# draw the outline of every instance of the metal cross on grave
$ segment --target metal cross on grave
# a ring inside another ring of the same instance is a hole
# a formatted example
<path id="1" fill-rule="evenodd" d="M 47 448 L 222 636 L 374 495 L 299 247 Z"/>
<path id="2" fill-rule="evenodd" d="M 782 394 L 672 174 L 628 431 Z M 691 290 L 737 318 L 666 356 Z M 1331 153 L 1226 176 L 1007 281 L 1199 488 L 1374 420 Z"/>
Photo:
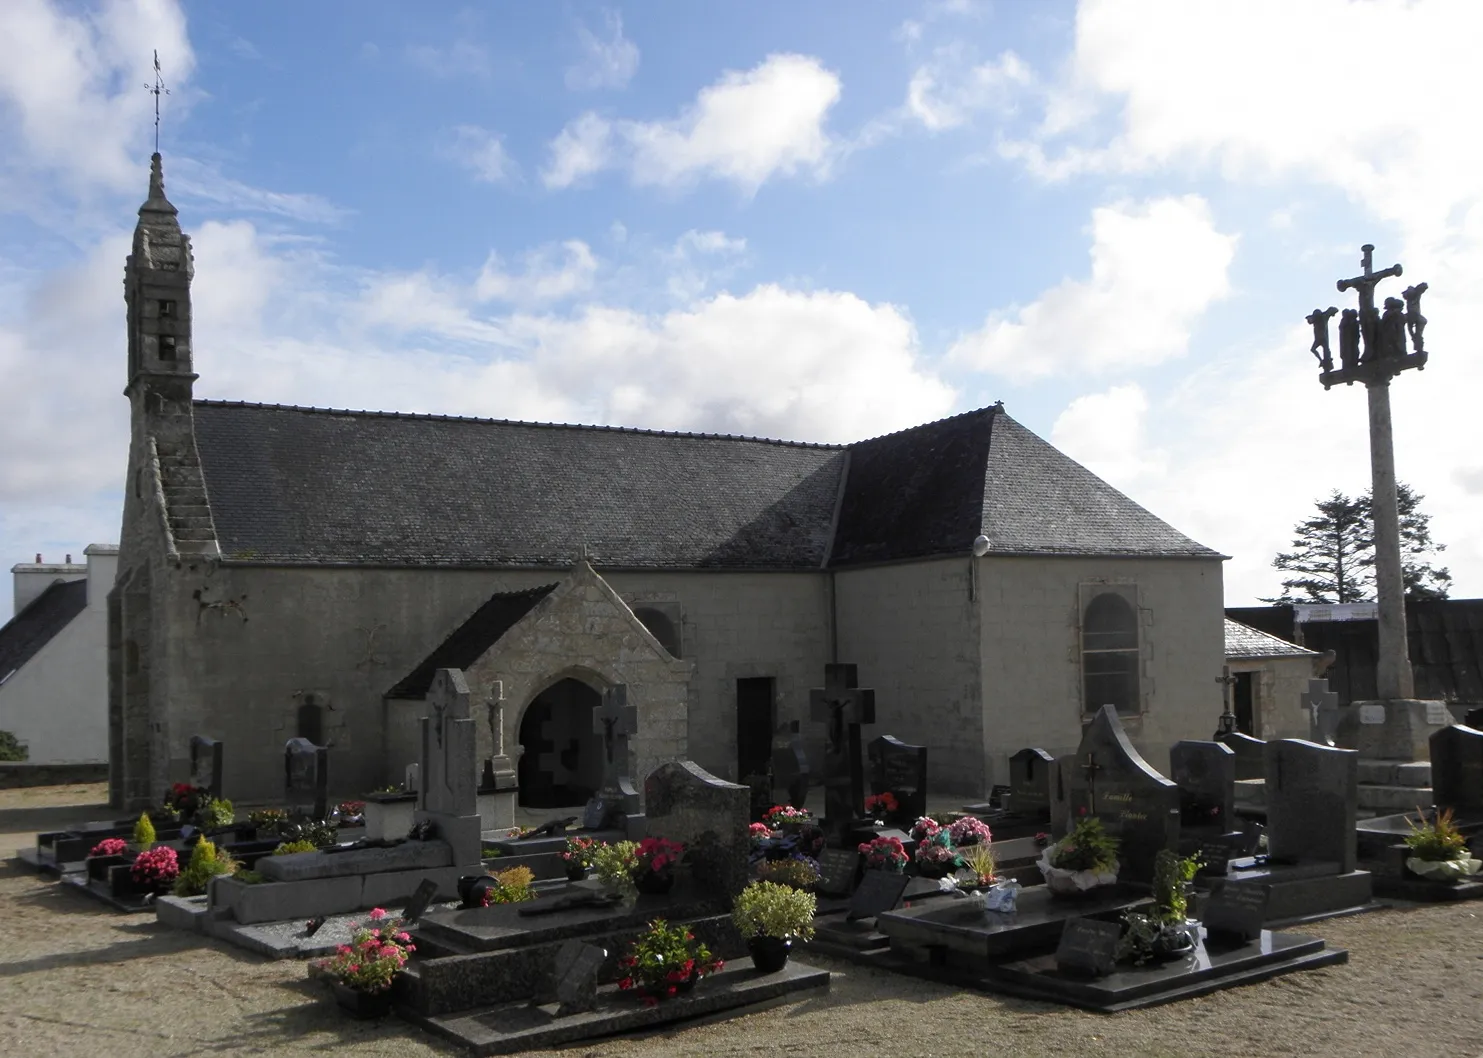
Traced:
<path id="1" fill-rule="evenodd" d="M 1340 710 L 1337 692 L 1329 690 L 1328 679 L 1310 679 L 1308 690 L 1303 696 L 1303 704 L 1309 708 L 1312 726 L 1316 739 L 1321 743 L 1331 747 L 1335 746 Z"/>
<path id="2" fill-rule="evenodd" d="M 628 736 L 638 733 L 638 708 L 627 703 L 627 689 L 625 684 L 617 684 L 604 692 L 602 704 L 594 710 L 594 733 L 602 735 L 604 744 L 603 784 L 605 789 L 616 790 L 628 761 Z"/>
<path id="3" fill-rule="evenodd" d="M 825 816 L 832 834 L 840 838 L 864 807 L 864 774 L 861 756 L 861 725 L 875 723 L 875 691 L 858 687 L 857 665 L 851 664 L 827 664 L 825 668 L 825 687 L 810 690 L 810 719 L 827 724 L 828 740 L 825 767 Z"/>
<path id="4" fill-rule="evenodd" d="M 1095 775 L 1098 771 L 1103 770 L 1101 765 L 1096 762 L 1095 755 L 1089 750 L 1084 759 L 1077 764 L 1086 775 L 1088 794 L 1088 803 L 1087 810 L 1090 815 L 1096 816 L 1095 787 Z"/>

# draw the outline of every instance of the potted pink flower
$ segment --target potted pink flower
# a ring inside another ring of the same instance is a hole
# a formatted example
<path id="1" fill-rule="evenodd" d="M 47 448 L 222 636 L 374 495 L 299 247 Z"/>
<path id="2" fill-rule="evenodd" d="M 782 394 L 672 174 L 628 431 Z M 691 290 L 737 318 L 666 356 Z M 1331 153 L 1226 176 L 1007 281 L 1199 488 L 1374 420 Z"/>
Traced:
<path id="1" fill-rule="evenodd" d="M 991 829 L 977 817 L 969 815 L 956 820 L 946 828 L 954 844 L 959 847 L 990 844 L 992 840 Z"/>
<path id="2" fill-rule="evenodd" d="M 405 967 L 408 955 L 416 949 L 400 919 L 390 919 L 385 909 L 375 908 L 369 914 L 370 924 L 358 927 L 349 944 L 339 946 L 333 956 L 310 963 L 310 972 L 328 978 L 338 1003 L 357 1018 L 381 1017 L 390 1012 L 392 983 L 397 974 Z"/>
<path id="3" fill-rule="evenodd" d="M 657 837 L 651 837 L 641 840 L 636 851 L 637 862 L 632 872 L 633 881 L 639 892 L 654 895 L 668 892 L 674 884 L 674 868 L 683 854 L 684 844 Z"/>
<path id="4" fill-rule="evenodd" d="M 867 869 L 882 870 L 899 873 L 904 871 L 909 858 L 904 845 L 899 838 L 892 836 L 879 836 L 866 843 L 861 843 L 858 847 L 859 853 L 864 856 Z"/>

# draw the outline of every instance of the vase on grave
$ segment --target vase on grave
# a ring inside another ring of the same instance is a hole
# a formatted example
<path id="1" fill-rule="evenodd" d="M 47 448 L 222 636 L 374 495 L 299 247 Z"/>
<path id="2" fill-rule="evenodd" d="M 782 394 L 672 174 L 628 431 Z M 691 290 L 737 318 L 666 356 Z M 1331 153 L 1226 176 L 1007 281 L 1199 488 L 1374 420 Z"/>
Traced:
<path id="1" fill-rule="evenodd" d="M 576 864 L 568 864 L 565 868 L 565 874 L 568 881 L 573 882 L 584 880 L 587 876 L 589 869 L 586 865 L 578 863 Z"/>
<path id="2" fill-rule="evenodd" d="M 372 993 L 356 989 L 337 980 L 331 980 L 331 987 L 338 1005 L 357 1019 L 372 1019 L 384 1017 L 392 1011 L 392 994 L 390 989 Z"/>
<path id="3" fill-rule="evenodd" d="M 748 939 L 748 948 L 754 967 L 762 973 L 775 973 L 781 971 L 786 966 L 792 945 L 791 939 L 783 939 L 761 935 Z"/>
<path id="4" fill-rule="evenodd" d="M 674 885 L 675 877 L 671 871 L 656 871 L 650 870 L 635 873 L 633 877 L 635 887 L 639 893 L 649 895 L 662 895 L 669 892 Z"/>
<path id="5" fill-rule="evenodd" d="M 1447 860 L 1427 860 L 1414 856 L 1408 857 L 1404 863 L 1408 871 L 1428 880 L 1451 884 L 1458 883 L 1464 879 L 1483 873 L 1483 861 L 1466 854 Z"/>

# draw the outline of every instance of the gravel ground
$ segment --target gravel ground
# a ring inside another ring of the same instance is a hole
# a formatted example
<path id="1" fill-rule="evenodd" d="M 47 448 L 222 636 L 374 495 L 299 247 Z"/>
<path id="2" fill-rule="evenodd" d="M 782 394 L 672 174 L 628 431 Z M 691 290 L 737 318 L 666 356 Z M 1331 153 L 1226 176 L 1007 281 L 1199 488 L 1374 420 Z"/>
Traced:
<path id="1" fill-rule="evenodd" d="M 1483 1058 L 1483 903 L 1385 911 L 1322 923 L 1313 930 L 1352 954 L 1348 965 L 1307 972 L 1150 1010 L 1105 1016 L 947 988 L 827 960 L 812 959 L 836 972 L 829 996 L 795 1002 L 739 1018 L 664 1032 L 573 1046 L 566 1055 L 647 1056 L 857 1055 L 861 1046 L 888 1050 L 892 1058 L 929 1055 L 1214 1056 L 1318 1055 Z M 8 936 L 0 964 L 0 1056 L 92 1056 L 167 1058 L 179 1055 L 451 1055 L 459 1051 L 393 1018 L 378 1026 L 355 1022 L 340 1014 L 298 962 L 271 962 L 213 941 L 160 928 L 150 915 L 121 915 L 7 863 L 0 870 L 0 916 Z M 70 820 L 107 817 L 101 785 L 0 792 L 0 854 L 9 856 L 42 829 Z"/>

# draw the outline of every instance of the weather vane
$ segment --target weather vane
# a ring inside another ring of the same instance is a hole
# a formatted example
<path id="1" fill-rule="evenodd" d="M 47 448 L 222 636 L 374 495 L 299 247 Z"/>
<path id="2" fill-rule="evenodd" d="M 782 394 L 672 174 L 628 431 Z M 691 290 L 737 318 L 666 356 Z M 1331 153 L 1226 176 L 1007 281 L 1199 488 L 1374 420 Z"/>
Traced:
<path id="1" fill-rule="evenodd" d="M 161 68 L 157 50 L 154 53 L 153 65 L 155 73 L 155 80 L 153 85 L 145 84 L 146 89 L 154 96 L 155 122 L 155 153 L 159 154 L 160 100 L 160 96 L 170 94 L 169 90 L 164 87 L 161 77 Z"/>

